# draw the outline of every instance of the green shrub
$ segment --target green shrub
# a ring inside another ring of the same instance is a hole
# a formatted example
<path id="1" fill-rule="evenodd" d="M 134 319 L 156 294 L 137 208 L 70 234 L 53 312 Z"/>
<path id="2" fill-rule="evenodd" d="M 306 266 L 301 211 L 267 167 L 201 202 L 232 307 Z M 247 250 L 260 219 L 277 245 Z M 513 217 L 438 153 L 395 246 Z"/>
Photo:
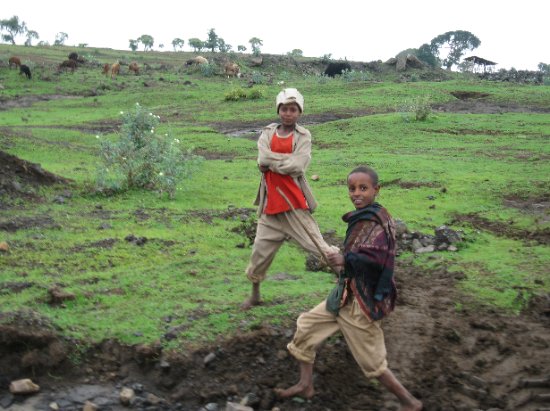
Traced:
<path id="1" fill-rule="evenodd" d="M 200 64 L 199 66 L 201 74 L 205 77 L 211 77 L 215 75 L 217 71 L 217 67 L 215 64 L 211 63 L 207 63 L 205 64 Z"/>
<path id="2" fill-rule="evenodd" d="M 262 74 L 258 72 L 253 72 L 252 77 L 252 82 L 255 84 L 264 84 L 266 81 L 265 76 Z"/>
<path id="3" fill-rule="evenodd" d="M 226 101 L 236 101 L 248 99 L 258 99 L 263 98 L 264 94 L 262 90 L 257 88 L 253 88 L 247 91 L 241 88 L 234 88 L 225 94 L 224 99 Z"/>
<path id="4" fill-rule="evenodd" d="M 342 73 L 341 78 L 343 81 L 350 82 L 364 81 L 368 81 L 368 77 L 367 73 L 362 71 L 348 70 L 344 70 Z"/>
<path id="5" fill-rule="evenodd" d="M 225 94 L 225 98 L 224 96 L 225 101 L 238 101 L 242 99 L 246 99 L 247 95 L 244 89 L 240 88 L 234 88 Z"/>
<path id="6" fill-rule="evenodd" d="M 406 102 L 399 107 L 397 111 L 401 113 L 404 121 L 408 122 L 413 120 L 418 121 L 426 121 L 432 112 L 429 96 L 422 96 Z"/>
<path id="7" fill-rule="evenodd" d="M 189 177 L 203 159 L 192 154 L 191 150 L 183 151 L 179 139 L 173 137 L 168 133 L 161 136 L 157 134 L 156 128 L 160 122 L 160 117 L 155 115 L 136 103 L 134 113 L 121 113 L 123 120 L 122 132 L 118 140 L 114 142 L 105 139 L 101 139 L 100 155 L 102 163 L 98 170 L 96 181 L 96 186 L 99 192 L 110 193 L 134 188 L 156 190 L 159 194 L 168 193 L 170 199 L 174 197 L 177 184 L 182 180 Z"/>

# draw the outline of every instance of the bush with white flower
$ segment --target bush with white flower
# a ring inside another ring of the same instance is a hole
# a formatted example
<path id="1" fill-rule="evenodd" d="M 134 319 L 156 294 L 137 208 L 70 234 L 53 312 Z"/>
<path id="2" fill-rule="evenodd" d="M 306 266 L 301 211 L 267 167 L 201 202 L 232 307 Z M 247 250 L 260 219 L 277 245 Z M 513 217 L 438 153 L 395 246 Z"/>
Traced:
<path id="1" fill-rule="evenodd" d="M 180 139 L 171 137 L 169 132 L 161 136 L 155 131 L 160 123 L 160 116 L 155 115 L 136 103 L 134 111 L 125 113 L 121 111 L 123 123 L 119 139 L 114 142 L 99 138 L 101 146 L 100 153 L 102 164 L 99 168 L 96 183 L 100 192 L 111 193 L 136 188 L 156 190 L 161 194 L 167 193 L 170 198 L 174 197 L 178 183 L 192 174 L 202 161 L 202 157 L 194 155 L 191 149 L 183 150 Z"/>

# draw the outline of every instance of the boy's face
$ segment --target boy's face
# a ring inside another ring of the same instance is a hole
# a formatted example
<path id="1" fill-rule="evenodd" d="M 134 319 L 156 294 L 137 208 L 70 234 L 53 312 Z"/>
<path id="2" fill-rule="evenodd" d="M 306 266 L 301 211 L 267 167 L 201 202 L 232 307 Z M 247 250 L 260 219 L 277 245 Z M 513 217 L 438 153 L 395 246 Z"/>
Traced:
<path id="1" fill-rule="evenodd" d="M 347 183 L 348 183 L 348 193 L 350 198 L 356 209 L 361 209 L 373 203 L 377 194 L 378 194 L 380 187 L 379 185 L 374 185 L 371 176 L 368 174 L 359 172 L 349 175 Z"/>
<path id="2" fill-rule="evenodd" d="M 279 111 L 278 113 L 282 123 L 285 126 L 294 126 L 297 122 L 297 121 L 301 114 L 299 107 L 296 103 L 289 103 L 287 104 L 283 104 L 279 106 Z"/>

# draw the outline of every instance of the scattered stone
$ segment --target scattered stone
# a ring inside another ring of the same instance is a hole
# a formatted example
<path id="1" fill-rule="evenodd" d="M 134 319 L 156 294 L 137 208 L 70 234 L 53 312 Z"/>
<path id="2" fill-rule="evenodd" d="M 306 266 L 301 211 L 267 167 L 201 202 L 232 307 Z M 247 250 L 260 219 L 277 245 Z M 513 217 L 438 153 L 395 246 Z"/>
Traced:
<path id="1" fill-rule="evenodd" d="M 48 290 L 49 299 L 48 302 L 51 305 L 60 305 L 67 301 L 75 299 L 75 294 L 67 292 L 63 290 L 56 285 Z"/>
<path id="2" fill-rule="evenodd" d="M 205 405 L 204 408 L 205 411 L 218 411 L 219 409 L 219 407 L 217 403 L 209 403 Z"/>
<path id="3" fill-rule="evenodd" d="M 83 407 L 83 410 L 81 411 L 98 411 L 99 407 L 94 403 L 90 401 L 86 401 Z"/>
<path id="4" fill-rule="evenodd" d="M 435 229 L 435 233 L 436 243 L 444 243 L 451 244 L 456 243 L 462 241 L 462 237 L 459 232 L 451 229 L 448 226 L 444 225 Z"/>
<path id="5" fill-rule="evenodd" d="M 435 251 L 435 247 L 432 245 L 428 245 L 430 246 L 422 247 L 415 249 L 415 253 L 417 254 L 430 253 Z"/>
<path id="6" fill-rule="evenodd" d="M 55 402 L 51 402 L 49 405 L 49 407 L 51 410 L 58 411 L 59 409 L 59 405 Z"/>
<path id="7" fill-rule="evenodd" d="M 159 397 L 154 394 L 150 393 L 147 393 L 145 400 L 145 404 L 150 405 L 157 405 L 159 404 L 164 401 Z"/>
<path id="8" fill-rule="evenodd" d="M 12 405 L 15 399 L 15 397 L 10 393 L 8 393 L 0 398 L 0 407 L 7 409 Z"/>
<path id="9" fill-rule="evenodd" d="M 119 399 L 121 404 L 128 406 L 129 405 L 133 402 L 135 398 L 135 394 L 134 390 L 128 387 L 124 387 L 121 391 L 119 395 Z"/>
<path id="10" fill-rule="evenodd" d="M 9 251 L 9 246 L 7 242 L 3 241 L 1 242 L 0 243 L 0 250 L 1 252 L 5 252 Z"/>
<path id="11" fill-rule="evenodd" d="M 225 411 L 253 411 L 255 410 L 251 407 L 244 405 L 243 405 L 236 403 L 231 402 L 227 402 Z"/>
<path id="12" fill-rule="evenodd" d="M 320 178 L 319 175 L 312 175 L 311 180 L 314 181 L 319 181 Z"/>
<path id="13" fill-rule="evenodd" d="M 205 366 L 209 364 L 210 363 L 215 360 L 216 356 L 216 354 L 212 352 L 209 353 L 209 354 L 205 356 L 203 362 Z"/>
<path id="14" fill-rule="evenodd" d="M 16 380 L 10 383 L 9 389 L 12 394 L 30 394 L 38 392 L 40 389 L 40 387 L 34 383 L 33 383 L 31 379 L 22 379 Z"/>
<path id="15" fill-rule="evenodd" d="M 458 251 L 458 248 L 456 246 L 452 245 L 451 244 L 448 248 L 447 246 L 447 251 L 454 252 Z"/>
<path id="16" fill-rule="evenodd" d="M 54 203 L 59 204 L 65 204 L 66 201 L 65 197 L 61 196 L 55 196 L 53 200 Z"/>
<path id="17" fill-rule="evenodd" d="M 103 223 L 98 226 L 98 230 L 102 230 L 111 229 L 113 228 L 111 224 L 107 223 Z"/>

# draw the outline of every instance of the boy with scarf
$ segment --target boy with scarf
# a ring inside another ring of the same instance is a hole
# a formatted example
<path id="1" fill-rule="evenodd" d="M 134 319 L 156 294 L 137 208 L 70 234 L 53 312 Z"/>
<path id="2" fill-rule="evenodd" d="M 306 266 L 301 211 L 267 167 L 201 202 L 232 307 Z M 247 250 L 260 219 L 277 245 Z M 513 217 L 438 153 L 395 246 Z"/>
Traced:
<path id="1" fill-rule="evenodd" d="M 396 247 L 394 223 L 388 211 L 374 200 L 380 189 L 377 173 L 370 167 L 356 167 L 348 176 L 347 180 L 349 197 L 356 209 L 344 215 L 343 220 L 348 224 L 343 253 L 335 252 L 327 256 L 331 265 L 340 268 L 338 284 L 325 301 L 298 318 L 296 333 L 287 348 L 300 364 L 300 379 L 297 384 L 287 389 L 276 389 L 278 396 L 282 398 L 297 396 L 310 398 L 314 395 L 313 378 L 313 366 L 316 354 L 316 348 L 327 338 L 340 329 L 356 361 L 367 378 L 376 378 L 391 392 L 396 395 L 401 404 L 400 411 L 418 411 L 422 409 L 422 403 L 414 397 L 397 379 L 388 367 L 386 359 L 386 351 L 383 333 L 380 320 L 394 309 L 397 294 L 393 274 Z"/>
<path id="2" fill-rule="evenodd" d="M 266 273 L 281 245 L 288 239 L 293 239 L 307 251 L 319 255 L 318 246 L 325 255 L 339 249 L 330 246 L 325 242 L 315 221 L 311 215 L 317 204 L 305 177 L 305 172 L 311 160 L 311 133 L 297 123 L 304 109 L 304 98 L 296 88 L 286 88 L 276 96 L 276 107 L 281 123 L 272 123 L 264 128 L 258 140 L 258 167 L 262 174 L 259 189 L 255 203 L 258 207 L 259 218 L 252 252 L 246 272 L 248 278 L 252 283 L 252 293 L 240 307 L 245 310 L 261 303 L 260 290 L 260 283 L 265 279 Z M 291 202 L 292 208 L 286 201 Z"/>

